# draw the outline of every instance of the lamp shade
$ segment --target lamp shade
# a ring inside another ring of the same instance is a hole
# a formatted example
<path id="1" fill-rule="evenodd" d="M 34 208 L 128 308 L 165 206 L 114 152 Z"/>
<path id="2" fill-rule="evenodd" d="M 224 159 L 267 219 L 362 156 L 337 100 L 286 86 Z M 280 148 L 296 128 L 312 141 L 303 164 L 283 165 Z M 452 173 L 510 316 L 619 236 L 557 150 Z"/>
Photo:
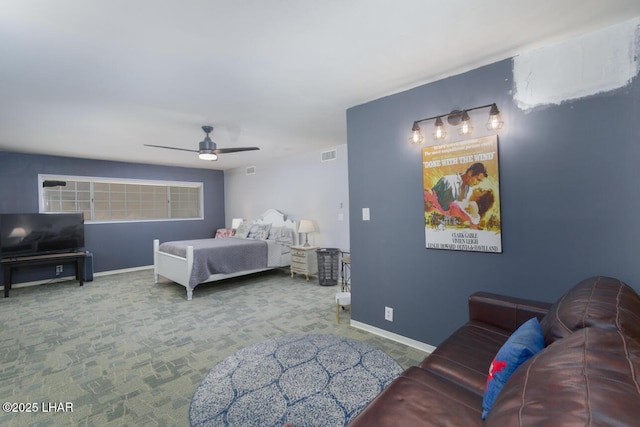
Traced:
<path id="1" fill-rule="evenodd" d="M 27 231 L 22 227 L 15 227 L 10 233 L 8 237 L 11 238 L 23 238 L 27 236 Z"/>
<path id="2" fill-rule="evenodd" d="M 315 231 L 315 226 L 313 221 L 311 220 L 306 220 L 304 219 L 300 221 L 298 231 L 300 233 L 307 233 Z"/>

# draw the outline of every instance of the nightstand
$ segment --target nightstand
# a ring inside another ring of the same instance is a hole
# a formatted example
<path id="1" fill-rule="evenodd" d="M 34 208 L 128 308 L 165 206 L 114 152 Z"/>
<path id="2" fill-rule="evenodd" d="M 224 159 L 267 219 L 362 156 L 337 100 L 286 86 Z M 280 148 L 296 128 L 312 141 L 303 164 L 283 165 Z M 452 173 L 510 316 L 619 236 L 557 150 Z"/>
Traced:
<path id="1" fill-rule="evenodd" d="M 318 271 L 316 250 L 319 248 L 315 246 L 291 246 L 291 264 L 290 268 L 291 272 L 291 277 L 293 277 L 294 273 L 305 274 L 308 281 L 311 275 L 317 275 Z"/>

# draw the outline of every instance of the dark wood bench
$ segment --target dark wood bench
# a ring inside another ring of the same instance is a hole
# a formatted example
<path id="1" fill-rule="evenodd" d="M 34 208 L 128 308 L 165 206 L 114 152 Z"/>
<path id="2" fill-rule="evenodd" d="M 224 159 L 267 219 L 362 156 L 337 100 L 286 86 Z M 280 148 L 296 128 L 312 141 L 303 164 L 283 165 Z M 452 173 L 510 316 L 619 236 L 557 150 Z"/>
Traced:
<path id="1" fill-rule="evenodd" d="M 10 257 L 1 259 L 1 263 L 4 273 L 4 298 L 9 297 L 12 281 L 13 271 L 18 268 L 29 267 L 39 265 L 47 265 L 63 263 L 75 262 L 76 268 L 76 278 L 79 282 L 80 286 L 83 286 L 85 253 L 83 252 L 72 252 L 70 253 L 48 254 L 20 257 Z"/>

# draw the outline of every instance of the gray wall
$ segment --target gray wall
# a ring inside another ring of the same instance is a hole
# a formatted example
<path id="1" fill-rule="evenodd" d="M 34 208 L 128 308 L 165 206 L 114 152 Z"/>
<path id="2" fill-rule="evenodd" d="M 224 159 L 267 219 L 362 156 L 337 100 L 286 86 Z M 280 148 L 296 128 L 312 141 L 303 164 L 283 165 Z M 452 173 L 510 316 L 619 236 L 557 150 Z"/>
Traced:
<path id="1" fill-rule="evenodd" d="M 227 226 L 231 226 L 231 219 L 235 217 L 255 219 L 268 208 L 275 208 L 286 214 L 293 220 L 310 219 L 315 221 L 318 231 L 309 235 L 309 243 L 322 247 L 336 247 L 342 250 L 349 250 L 349 207 L 347 145 L 338 145 L 336 160 L 321 162 L 320 150 L 306 153 L 287 156 L 264 164 L 257 164 L 255 175 L 246 175 L 246 167 L 225 171 L 225 199 Z"/>
<path id="2" fill-rule="evenodd" d="M 640 291 L 640 270 L 638 266 L 640 187 L 638 172 L 640 157 L 640 83 L 637 78 L 621 89 L 525 111 L 519 110 L 513 99 L 512 59 L 496 63 L 349 109 L 347 113 L 348 133 L 353 295 L 352 320 L 436 346 L 467 319 L 467 296 L 480 290 L 528 298 L 552 301 L 573 284 L 592 275 L 616 276 Z M 503 254 L 498 254 L 425 249 L 420 147 L 410 145 L 408 140 L 413 120 L 493 102 L 497 102 L 505 120 L 505 129 L 499 135 L 499 156 Z M 393 323 L 384 320 L 384 306 L 394 307 Z M 371 208 L 371 221 L 361 221 L 362 207 Z"/>
<path id="3" fill-rule="evenodd" d="M 85 242 L 87 249 L 94 254 L 94 271 L 98 272 L 153 265 L 152 242 L 155 237 L 162 241 L 209 237 L 215 229 L 224 226 L 224 176 L 222 171 L 159 166 L 39 155 L 0 152 L 0 213 L 38 212 L 38 174 L 52 174 L 139 179 L 204 182 L 204 220 L 120 223 L 108 224 L 85 224 Z M 34 279 L 23 272 L 19 272 L 16 282 Z"/>

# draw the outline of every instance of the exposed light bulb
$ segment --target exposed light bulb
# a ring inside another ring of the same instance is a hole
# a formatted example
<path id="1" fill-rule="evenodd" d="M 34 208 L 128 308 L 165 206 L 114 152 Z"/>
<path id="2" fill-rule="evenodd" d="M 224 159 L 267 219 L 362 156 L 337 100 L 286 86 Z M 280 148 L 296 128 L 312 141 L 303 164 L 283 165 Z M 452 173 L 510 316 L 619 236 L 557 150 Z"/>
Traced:
<path id="1" fill-rule="evenodd" d="M 437 117 L 436 121 L 435 122 L 435 130 L 434 135 L 435 139 L 440 140 L 446 138 L 447 134 L 446 130 L 444 127 L 441 117 Z"/>
<path id="2" fill-rule="evenodd" d="M 493 104 L 490 111 L 489 115 L 489 119 L 487 123 L 487 129 L 492 130 L 497 130 L 501 129 L 504 123 L 501 118 L 500 113 L 496 105 L 497 104 Z"/>
<path id="3" fill-rule="evenodd" d="M 420 128 L 417 122 L 414 122 L 412 129 L 412 135 L 409 141 L 413 144 L 421 144 L 424 140 L 424 138 L 421 133 Z"/>
<path id="4" fill-rule="evenodd" d="M 462 135 L 469 135 L 472 133 L 473 129 L 470 118 L 467 112 L 463 110 L 461 122 L 460 133 Z"/>
<path id="5" fill-rule="evenodd" d="M 489 122 L 489 125 L 490 129 L 495 130 L 499 129 L 502 127 L 502 123 L 497 116 L 492 116 Z"/>

